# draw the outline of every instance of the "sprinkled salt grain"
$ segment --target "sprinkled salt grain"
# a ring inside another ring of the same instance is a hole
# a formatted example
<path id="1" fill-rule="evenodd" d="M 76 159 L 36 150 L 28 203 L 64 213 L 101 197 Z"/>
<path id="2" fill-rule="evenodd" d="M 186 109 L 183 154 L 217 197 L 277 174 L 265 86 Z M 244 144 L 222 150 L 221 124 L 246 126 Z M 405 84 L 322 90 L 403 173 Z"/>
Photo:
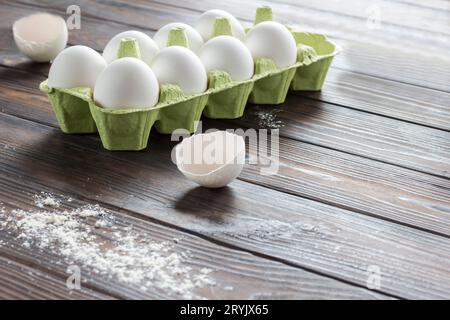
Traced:
<path id="1" fill-rule="evenodd" d="M 251 110 L 251 114 L 256 115 L 258 119 L 258 123 L 259 127 L 264 128 L 272 129 L 276 129 L 280 128 L 284 126 L 283 122 L 279 120 L 277 120 L 277 114 L 281 111 L 277 109 L 271 109 L 267 110 L 260 107 L 258 109 L 258 107 L 252 111 Z"/>
<path id="2" fill-rule="evenodd" d="M 3 210 L 0 214 L 0 221 L 3 227 L 18 234 L 17 238 L 22 241 L 22 246 L 26 248 L 38 247 L 61 257 L 64 262 L 80 266 L 81 270 L 115 279 L 120 282 L 139 288 L 146 291 L 152 288 L 162 290 L 169 295 L 179 296 L 186 299 L 199 298 L 193 293 L 196 288 L 215 285 L 215 281 L 210 275 L 211 269 L 204 268 L 200 270 L 196 270 L 187 265 L 187 260 L 191 258 L 189 252 L 175 252 L 173 241 L 157 242 L 134 231 L 132 227 L 115 226 L 115 231 L 108 233 L 107 239 L 97 232 L 95 228 L 107 226 L 115 221 L 112 215 L 98 205 L 89 205 L 69 210 L 56 209 L 60 206 L 60 202 L 40 201 L 48 197 L 54 199 L 51 195 L 41 194 L 34 197 L 36 206 L 40 208 L 40 203 L 47 208 L 31 211 L 17 209 L 10 212 Z"/>

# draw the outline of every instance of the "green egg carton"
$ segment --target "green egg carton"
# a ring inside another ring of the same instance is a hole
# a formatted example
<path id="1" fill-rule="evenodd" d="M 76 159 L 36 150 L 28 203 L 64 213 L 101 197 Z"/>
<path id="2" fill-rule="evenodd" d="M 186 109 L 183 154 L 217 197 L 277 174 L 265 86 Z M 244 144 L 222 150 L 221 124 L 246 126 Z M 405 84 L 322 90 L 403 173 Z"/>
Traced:
<path id="1" fill-rule="evenodd" d="M 154 125 L 158 133 L 170 134 L 177 129 L 184 129 L 191 133 L 195 132 L 197 124 L 207 103 L 209 92 L 187 96 L 181 90 L 178 86 L 170 84 L 163 84 L 160 88 L 160 95 L 157 105 L 151 108 L 113 109 L 109 109 L 98 106 L 92 98 L 88 100 L 91 113 L 96 124 L 104 147 L 109 150 L 141 150 L 146 148 L 150 132 Z M 137 40 L 128 38 L 129 39 L 122 39 L 118 54 L 119 58 L 126 57 L 133 57 L 140 58 Z M 169 35 L 168 45 L 180 45 L 187 46 L 187 38 L 183 29 L 178 28 L 174 28 Z"/>
<path id="2" fill-rule="evenodd" d="M 151 108 L 113 109 L 103 108 L 95 103 L 92 90 L 88 88 L 73 88 L 69 89 L 49 88 L 47 80 L 41 83 L 40 89 L 47 94 L 62 131 L 66 133 L 99 133 L 104 148 L 111 150 L 141 150 L 146 148 L 151 130 L 154 126 L 159 133 L 170 134 L 177 129 L 184 129 L 191 133 L 196 132 L 196 126 L 202 115 L 216 119 L 234 119 L 242 116 L 247 102 L 259 104 L 279 104 L 284 102 L 289 89 L 294 90 L 320 90 L 322 86 L 333 57 L 340 51 L 339 47 L 327 39 L 324 35 L 291 30 L 297 44 L 297 62 L 293 65 L 279 70 L 272 60 L 267 58 L 258 58 L 255 62 L 255 74 L 251 79 L 239 82 L 233 81 L 228 73 L 222 70 L 213 70 L 208 73 L 208 90 L 203 93 L 189 96 L 184 94 L 178 86 L 170 84 L 161 85 L 158 105 Z M 138 44 L 135 39 L 128 38 L 122 40 L 117 57 L 140 57 Z M 180 28 L 174 28 L 168 35 L 168 46 L 175 45 L 188 46 L 188 40 L 185 31 Z M 225 18 L 217 18 L 214 27 L 215 36 L 231 34 L 230 22 Z M 268 7 L 259 7 L 256 14 L 255 24 L 272 19 L 272 10 Z"/>
<path id="3" fill-rule="evenodd" d="M 322 88 L 330 66 L 335 55 L 336 55 L 342 50 L 339 46 L 328 40 L 326 36 L 322 34 L 291 30 L 292 33 L 297 44 L 298 54 L 297 61 L 302 61 L 303 65 L 299 66 L 296 71 L 290 85 L 290 89 L 296 91 L 320 91 Z"/>
<path id="4" fill-rule="evenodd" d="M 82 87 L 67 89 L 63 89 L 49 88 L 47 80 L 40 84 L 40 90 L 47 93 L 49 101 L 52 107 L 61 130 L 65 133 L 72 134 L 76 134 L 93 133 L 97 132 L 97 128 L 95 122 L 92 117 L 90 111 L 88 100 L 91 95 L 91 89 Z"/>
<path id="5" fill-rule="evenodd" d="M 155 107 L 151 108 L 119 109 L 106 109 L 96 105 L 93 99 L 89 99 L 89 104 L 92 115 L 97 125 L 98 129 L 104 148 L 111 150 L 141 150 L 146 148 L 150 132 L 154 125 L 158 133 L 170 134 L 175 130 L 181 128 L 186 130 L 191 133 L 196 131 L 196 125 L 200 118 L 208 98 L 208 94 L 202 94 L 186 97 L 176 85 L 162 85 L 160 89 L 160 101 Z"/>
<path id="6" fill-rule="evenodd" d="M 263 68 L 268 74 L 255 82 L 253 90 L 250 95 L 249 102 L 256 104 L 280 104 L 284 102 L 289 89 L 294 90 L 321 90 L 325 78 L 334 56 L 341 51 L 339 47 L 327 39 L 325 35 L 319 34 L 296 31 L 289 27 L 288 28 L 293 35 L 297 45 L 297 62 L 293 65 L 279 70 L 270 59 L 265 59 L 255 62 L 255 73 L 264 72 L 259 69 Z M 257 9 L 254 21 L 254 25 L 264 21 L 273 21 L 273 15 L 271 7 L 267 6 L 262 6 Z"/>

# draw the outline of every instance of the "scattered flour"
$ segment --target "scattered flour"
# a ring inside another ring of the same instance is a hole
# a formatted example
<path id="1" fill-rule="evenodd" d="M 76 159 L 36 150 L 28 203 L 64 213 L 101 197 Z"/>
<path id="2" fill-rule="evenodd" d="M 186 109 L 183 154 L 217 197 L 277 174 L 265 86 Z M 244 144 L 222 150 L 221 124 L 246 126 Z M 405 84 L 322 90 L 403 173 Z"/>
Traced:
<path id="1" fill-rule="evenodd" d="M 0 217 L 0 227 L 18 234 L 24 248 L 39 248 L 53 253 L 63 258 L 67 263 L 79 265 L 82 272 L 98 274 L 115 279 L 122 283 L 138 287 L 144 290 L 155 289 L 162 290 L 172 296 L 178 296 L 186 299 L 199 298 L 193 293 L 196 288 L 216 285 L 215 281 L 210 275 L 212 270 L 208 269 L 194 270 L 185 262 L 191 257 L 189 252 L 174 252 L 174 241 L 158 242 L 152 240 L 133 231 L 133 227 L 114 226 L 115 218 L 99 205 L 89 205 L 67 210 L 59 209 L 61 204 L 55 197 L 49 194 L 39 194 L 33 197 L 38 210 L 13 210 L 9 212 L 1 208 Z"/>
<path id="2" fill-rule="evenodd" d="M 44 192 L 41 192 L 41 193 L 34 196 L 34 202 L 36 206 L 40 208 L 49 207 L 58 208 L 60 205 L 60 200 L 59 200 L 52 195 Z"/>

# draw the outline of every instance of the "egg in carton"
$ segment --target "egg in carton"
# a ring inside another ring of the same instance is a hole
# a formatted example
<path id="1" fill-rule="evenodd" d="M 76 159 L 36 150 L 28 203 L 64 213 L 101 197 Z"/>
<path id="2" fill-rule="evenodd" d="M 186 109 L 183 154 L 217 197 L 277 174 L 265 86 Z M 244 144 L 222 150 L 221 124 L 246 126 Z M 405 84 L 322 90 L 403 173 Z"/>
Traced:
<path id="1" fill-rule="evenodd" d="M 248 102 L 256 104 L 279 104 L 284 102 L 289 89 L 297 91 L 308 90 L 318 91 L 322 89 L 323 83 L 334 56 L 340 52 L 340 47 L 328 40 L 326 36 L 321 34 L 298 31 L 290 27 L 283 28 L 279 23 L 273 22 L 273 14 L 270 6 L 262 6 L 257 8 L 253 27 L 246 29 L 247 34 L 246 43 L 249 48 L 254 48 L 252 52 L 255 59 L 255 72 L 267 75 L 256 81 Z M 294 43 L 288 34 L 287 30 L 293 35 Z M 268 45 L 260 47 L 263 42 Z M 294 50 L 297 55 L 294 57 Z"/>
<path id="2" fill-rule="evenodd" d="M 152 107 L 132 108 L 106 108 L 98 103 L 95 98 L 88 100 L 91 112 L 97 126 L 104 148 L 111 150 L 140 150 L 146 148 L 151 129 L 154 125 L 158 133 L 169 134 L 178 129 L 183 129 L 193 133 L 196 129 L 196 122 L 200 120 L 202 112 L 208 99 L 209 92 L 205 91 L 207 81 L 205 72 L 204 89 L 200 89 L 195 93 L 186 93 L 175 83 L 160 83 L 158 103 Z M 159 52 L 163 55 L 169 56 L 183 50 L 172 47 L 188 46 L 185 32 L 180 28 L 174 28 L 169 34 L 168 47 Z M 137 40 L 130 38 L 126 38 L 121 41 L 118 56 L 120 58 L 132 57 L 140 58 Z M 155 72 L 160 69 L 168 74 L 170 70 L 158 67 L 158 54 L 152 62 Z M 203 68 L 198 58 L 190 51 L 186 49 L 197 60 L 196 68 Z M 170 61 L 160 61 L 163 63 L 167 62 L 170 66 Z M 152 90 L 150 84 L 147 90 Z"/>
<path id="3" fill-rule="evenodd" d="M 89 102 L 96 80 L 99 75 L 107 66 L 106 62 L 100 54 L 91 48 L 84 46 L 72 46 L 62 51 L 55 59 L 50 67 L 49 78 L 40 84 L 40 90 L 47 93 L 49 100 L 61 129 L 65 133 L 73 134 L 78 133 L 93 133 L 97 132 L 97 128 L 89 107 Z"/>
<path id="4" fill-rule="evenodd" d="M 90 76 L 83 82 L 64 83 L 63 87 L 52 85 L 48 80 L 41 83 L 40 89 L 47 93 L 62 130 L 67 133 L 92 133 L 98 130 L 104 147 L 110 150 L 140 150 L 146 148 L 151 128 L 154 124 L 159 133 L 171 133 L 176 129 L 182 128 L 190 132 L 194 132 L 196 123 L 200 118 L 202 113 L 207 117 L 219 119 L 233 119 L 242 116 L 247 102 L 262 104 L 278 104 L 284 102 L 288 89 L 299 90 L 320 90 L 334 55 L 339 52 L 339 47 L 330 42 L 324 35 L 290 30 L 279 24 L 272 22 L 272 10 L 265 6 L 257 9 L 254 28 L 248 29 L 246 43 L 254 59 L 253 76 L 249 79 L 233 79 L 232 73 L 218 68 L 209 71 L 207 77 L 208 87 L 206 91 L 187 95 L 177 84 L 165 83 L 158 88 L 159 92 L 156 105 L 144 107 L 121 108 L 120 105 L 113 108 L 106 108 L 95 100 L 92 93 L 93 88 L 92 81 L 105 66 L 99 60 L 96 52 L 91 49 L 86 63 L 81 59 L 83 55 L 74 55 L 78 63 L 73 63 L 69 73 L 77 74 L 85 72 Z M 140 57 L 138 41 L 132 38 L 119 39 L 118 58 L 131 57 Z M 188 47 L 188 39 L 184 29 L 177 27 L 170 30 L 167 40 L 167 46 L 181 46 Z M 215 18 L 212 37 L 232 35 L 229 17 L 224 17 Z M 282 51 L 271 52 L 271 48 L 286 48 L 286 42 L 291 54 Z M 282 35 L 281 39 L 272 37 L 275 29 L 275 35 Z M 295 47 L 294 57 L 292 57 L 292 41 Z M 258 40 L 265 43 L 262 47 L 258 45 Z M 58 56 L 53 65 L 58 65 Z"/>

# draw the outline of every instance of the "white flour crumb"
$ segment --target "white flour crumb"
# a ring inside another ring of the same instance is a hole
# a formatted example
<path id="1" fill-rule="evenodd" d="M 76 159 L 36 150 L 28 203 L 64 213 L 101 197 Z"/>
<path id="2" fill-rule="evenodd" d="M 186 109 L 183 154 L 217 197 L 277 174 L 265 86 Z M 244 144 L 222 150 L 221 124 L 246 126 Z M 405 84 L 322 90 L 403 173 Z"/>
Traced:
<path id="1" fill-rule="evenodd" d="M 95 227 L 98 228 L 103 228 L 108 226 L 108 222 L 105 220 L 97 220 L 95 224 Z"/>
<path id="2" fill-rule="evenodd" d="M 37 207 L 41 208 L 48 207 L 58 208 L 60 205 L 60 201 L 50 194 L 48 193 L 42 192 L 39 194 L 34 196 L 34 203 Z"/>
<path id="3" fill-rule="evenodd" d="M 231 291 L 235 289 L 231 286 L 225 286 L 223 289 L 227 291 Z"/>
<path id="4" fill-rule="evenodd" d="M 105 210 L 98 205 L 87 205 L 75 210 L 75 214 L 83 218 L 91 217 L 104 216 L 106 212 L 105 211 Z"/>
<path id="5" fill-rule="evenodd" d="M 22 246 L 26 248 L 39 248 L 47 251 L 62 258 L 62 262 L 77 265 L 86 272 L 114 279 L 120 282 L 146 291 L 154 289 L 164 292 L 171 296 L 189 299 L 199 298 L 193 291 L 198 288 L 215 285 L 215 281 L 210 275 L 213 270 L 206 268 L 198 270 L 187 265 L 188 260 L 192 258 L 188 251 L 175 252 L 173 241 L 161 242 L 155 241 L 137 232 L 130 226 L 115 225 L 115 230 L 104 237 L 99 233 L 97 228 L 115 223 L 114 216 L 98 205 L 88 205 L 77 208 L 65 210 L 53 208 L 49 210 L 45 208 L 29 211 L 17 209 L 10 212 L 3 211 L 0 215 L 0 222 L 8 231 L 16 234 L 15 236 L 22 241 Z M 34 197 L 42 199 L 42 194 Z"/>

